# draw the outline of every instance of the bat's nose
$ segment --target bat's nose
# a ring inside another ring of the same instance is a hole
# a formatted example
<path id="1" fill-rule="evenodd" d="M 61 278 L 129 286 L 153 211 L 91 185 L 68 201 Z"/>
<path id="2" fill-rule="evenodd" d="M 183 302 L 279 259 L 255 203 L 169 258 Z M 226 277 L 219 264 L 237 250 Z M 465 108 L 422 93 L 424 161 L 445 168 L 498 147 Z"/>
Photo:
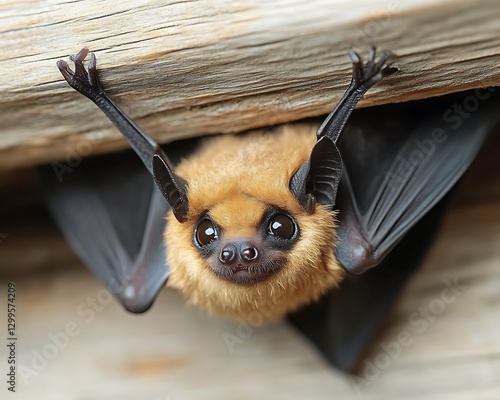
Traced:
<path id="1" fill-rule="evenodd" d="M 248 240 L 234 240 L 223 247 L 220 253 L 219 257 L 219 261 L 224 264 L 229 265 L 239 264 L 244 263 L 252 263 L 258 260 L 259 256 L 259 251 L 254 243 Z"/>
<path id="2" fill-rule="evenodd" d="M 228 281 L 234 283 L 247 285 L 257 283 L 266 279 L 279 270 L 285 264 L 285 259 L 282 255 L 267 249 L 266 244 L 257 235 L 248 237 L 232 237 L 221 243 L 218 251 L 213 253 L 213 257 L 209 263 L 209 268 L 220 278 Z"/>

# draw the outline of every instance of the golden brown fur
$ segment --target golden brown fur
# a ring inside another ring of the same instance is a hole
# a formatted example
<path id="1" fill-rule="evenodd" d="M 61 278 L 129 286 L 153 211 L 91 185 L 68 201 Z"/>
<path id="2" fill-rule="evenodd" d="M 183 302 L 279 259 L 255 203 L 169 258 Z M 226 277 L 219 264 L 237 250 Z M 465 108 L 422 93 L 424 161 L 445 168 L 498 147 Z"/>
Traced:
<path id="1" fill-rule="evenodd" d="M 178 289 L 194 303 L 213 313 L 246 319 L 270 320 L 316 299 L 342 279 L 343 272 L 334 255 L 334 245 L 336 238 L 333 214 L 319 205 L 310 216 L 302 209 L 289 189 L 290 178 L 307 159 L 316 140 L 314 131 L 305 125 L 283 126 L 278 132 L 258 132 L 237 136 L 227 135 L 207 140 L 202 149 L 179 165 L 175 172 L 188 181 L 189 214 L 187 222 L 180 224 L 170 212 L 165 237 L 171 274 L 167 285 Z M 209 270 L 193 243 L 193 232 L 199 216 L 209 210 L 211 218 L 221 227 L 226 237 L 252 235 L 269 204 L 289 211 L 294 216 L 300 228 L 300 238 L 288 254 L 284 267 L 264 281 L 248 285 L 229 282 L 218 277 Z"/>

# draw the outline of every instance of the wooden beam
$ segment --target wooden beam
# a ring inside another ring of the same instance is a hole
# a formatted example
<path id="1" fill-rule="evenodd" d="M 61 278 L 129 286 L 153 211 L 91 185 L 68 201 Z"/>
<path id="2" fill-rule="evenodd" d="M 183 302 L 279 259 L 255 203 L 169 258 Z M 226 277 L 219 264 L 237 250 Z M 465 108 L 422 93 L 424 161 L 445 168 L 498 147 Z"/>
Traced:
<path id="1" fill-rule="evenodd" d="M 394 63 L 401 70 L 370 91 L 360 105 L 365 106 L 423 98 L 467 89 L 500 84 L 500 37 L 498 28 L 499 2 L 495 0 L 469 2 L 452 0 L 377 0 L 372 2 L 331 0 L 296 1 L 292 0 L 229 0 L 108 2 L 100 0 L 71 1 L 53 0 L 29 0 L 21 2 L 4 2 L 0 7 L 1 28 L 0 79 L 0 170 L 112 151 L 127 147 L 126 143 L 95 106 L 67 86 L 54 63 L 86 46 L 96 53 L 103 83 L 111 95 L 148 133 L 163 142 L 185 137 L 222 132 L 236 132 L 328 113 L 350 80 L 350 64 L 345 50 L 351 45 L 365 54 L 370 44 L 396 52 Z"/>

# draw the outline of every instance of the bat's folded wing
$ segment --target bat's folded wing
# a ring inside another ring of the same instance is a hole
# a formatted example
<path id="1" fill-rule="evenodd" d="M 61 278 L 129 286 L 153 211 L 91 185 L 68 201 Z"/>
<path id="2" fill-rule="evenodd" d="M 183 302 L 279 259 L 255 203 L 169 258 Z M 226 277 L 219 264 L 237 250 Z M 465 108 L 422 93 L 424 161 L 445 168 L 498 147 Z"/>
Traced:
<path id="1" fill-rule="evenodd" d="M 367 115 L 363 123 L 359 118 L 344 131 L 338 144 L 344 161 L 344 172 L 340 183 L 337 204 L 339 212 L 338 242 L 336 250 L 337 257 L 343 266 L 352 273 L 361 273 L 379 264 L 394 247 L 409 231 L 454 185 L 472 162 L 496 120 L 497 113 L 485 104 L 466 118 L 454 113 L 451 103 L 434 109 L 430 107 L 419 112 L 418 109 L 398 107 L 400 115 L 386 116 L 382 111 L 378 117 Z"/>
<path id="2" fill-rule="evenodd" d="M 165 284 L 168 274 L 163 236 L 165 225 L 165 217 L 169 207 L 166 201 L 157 188 L 150 174 L 135 160 L 128 159 L 124 162 L 116 162 L 112 157 L 99 160 L 86 160 L 70 172 L 67 166 L 54 164 L 43 171 L 43 176 L 47 202 L 56 221 L 73 248 L 78 255 L 97 277 L 101 279 L 126 308 L 132 312 L 144 312 L 150 307 L 159 291 Z"/>
<path id="3" fill-rule="evenodd" d="M 454 104 L 462 105 L 467 94 L 411 103 L 363 109 L 354 113 L 342 133 L 339 144 L 344 166 L 337 197 L 339 239 L 336 249 L 336 256 L 346 269 L 354 273 L 367 272 L 361 275 L 350 274 L 339 289 L 331 291 L 318 302 L 303 309 L 291 317 L 294 324 L 316 344 L 328 360 L 344 371 L 355 371 L 365 350 L 409 276 L 417 267 L 434 235 L 445 204 L 440 200 L 460 177 L 472 161 L 498 117 L 497 106 L 484 102 L 466 118 L 456 114 Z"/>

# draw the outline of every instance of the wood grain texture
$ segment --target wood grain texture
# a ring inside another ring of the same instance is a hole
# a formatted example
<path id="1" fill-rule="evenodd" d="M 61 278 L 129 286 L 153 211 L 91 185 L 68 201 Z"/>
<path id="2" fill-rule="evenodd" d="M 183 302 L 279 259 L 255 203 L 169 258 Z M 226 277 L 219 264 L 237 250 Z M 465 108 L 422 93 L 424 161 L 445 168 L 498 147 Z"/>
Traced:
<path id="1" fill-rule="evenodd" d="M 3 1 L 0 5 L 1 30 L 0 79 L 0 169 L 32 165 L 55 160 L 75 161 L 91 153 L 102 153 L 124 148 L 127 144 L 95 106 L 67 86 L 54 64 L 86 46 L 96 53 L 103 83 L 113 98 L 149 133 L 162 142 L 184 137 L 222 132 L 235 132 L 327 113 L 346 87 L 350 78 L 350 65 L 345 51 L 350 45 L 365 53 L 370 44 L 395 51 L 394 62 L 401 70 L 373 89 L 362 102 L 363 106 L 421 98 L 500 83 L 500 38 L 498 25 L 499 1 L 413 0 L 344 1 L 340 0 L 279 0 L 271 2 L 265 0 L 133 1 L 128 2 L 43 0 Z"/>

